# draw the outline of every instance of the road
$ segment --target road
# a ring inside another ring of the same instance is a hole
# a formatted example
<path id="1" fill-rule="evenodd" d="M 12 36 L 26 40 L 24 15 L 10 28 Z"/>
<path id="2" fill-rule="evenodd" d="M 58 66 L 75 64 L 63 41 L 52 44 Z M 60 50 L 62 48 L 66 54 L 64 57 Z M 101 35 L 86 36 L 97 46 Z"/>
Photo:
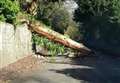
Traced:
<path id="1" fill-rule="evenodd" d="M 43 63 L 40 67 L 40 68 L 35 71 L 28 73 L 20 75 L 19 76 L 14 78 L 10 83 L 120 83 L 120 57 L 116 57 L 105 55 L 101 53 L 97 53 L 97 55 L 96 56 L 80 58 L 76 59 L 72 59 L 72 62 L 70 64 L 56 63 Z"/>

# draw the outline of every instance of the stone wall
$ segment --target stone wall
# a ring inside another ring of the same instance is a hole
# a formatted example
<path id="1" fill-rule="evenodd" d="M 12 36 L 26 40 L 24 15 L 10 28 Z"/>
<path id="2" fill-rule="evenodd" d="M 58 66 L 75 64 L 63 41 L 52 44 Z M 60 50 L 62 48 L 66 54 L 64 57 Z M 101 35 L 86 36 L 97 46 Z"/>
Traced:
<path id="1" fill-rule="evenodd" d="M 31 33 L 28 29 L 28 26 L 25 24 L 20 25 L 15 28 L 13 25 L 6 23 L 0 22 L 0 68 L 1 68 L 8 65 L 9 64 L 14 62 L 27 56 L 32 54 L 31 39 Z"/>

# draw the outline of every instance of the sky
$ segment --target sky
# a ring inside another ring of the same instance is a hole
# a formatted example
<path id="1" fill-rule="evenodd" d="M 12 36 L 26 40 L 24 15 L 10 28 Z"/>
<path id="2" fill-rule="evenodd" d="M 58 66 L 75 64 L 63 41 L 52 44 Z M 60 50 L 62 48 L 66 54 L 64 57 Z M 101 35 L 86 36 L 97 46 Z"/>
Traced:
<path id="1" fill-rule="evenodd" d="M 78 8 L 78 7 L 77 3 L 73 0 L 66 0 L 64 3 L 65 8 L 67 9 L 70 14 L 73 14 L 74 10 Z"/>

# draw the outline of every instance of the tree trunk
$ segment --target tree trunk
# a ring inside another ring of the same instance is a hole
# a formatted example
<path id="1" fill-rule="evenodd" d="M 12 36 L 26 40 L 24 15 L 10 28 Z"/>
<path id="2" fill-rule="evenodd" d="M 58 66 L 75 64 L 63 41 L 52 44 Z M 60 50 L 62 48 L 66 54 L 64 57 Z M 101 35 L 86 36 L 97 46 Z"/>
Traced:
<path id="1" fill-rule="evenodd" d="M 91 51 L 91 50 L 82 44 L 75 41 L 61 34 L 50 29 L 45 27 L 45 24 L 44 26 L 38 23 L 29 23 L 29 25 L 30 29 L 31 29 L 35 32 L 42 36 L 46 37 L 52 41 L 59 43 L 63 45 L 71 48 L 74 49 L 78 50 L 78 51 L 82 53 L 80 54 L 86 55 L 90 53 Z"/>

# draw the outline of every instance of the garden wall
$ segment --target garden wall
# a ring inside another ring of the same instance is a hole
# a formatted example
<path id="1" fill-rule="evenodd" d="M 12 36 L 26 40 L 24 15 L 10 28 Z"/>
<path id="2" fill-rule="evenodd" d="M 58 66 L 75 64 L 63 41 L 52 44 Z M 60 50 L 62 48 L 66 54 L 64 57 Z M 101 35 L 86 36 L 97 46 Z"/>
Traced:
<path id="1" fill-rule="evenodd" d="M 31 39 L 31 33 L 28 29 L 28 26 L 25 24 L 19 25 L 15 27 L 13 25 L 6 23 L 0 22 L 0 68 L 7 66 L 9 64 L 14 62 L 27 56 L 32 54 Z"/>

